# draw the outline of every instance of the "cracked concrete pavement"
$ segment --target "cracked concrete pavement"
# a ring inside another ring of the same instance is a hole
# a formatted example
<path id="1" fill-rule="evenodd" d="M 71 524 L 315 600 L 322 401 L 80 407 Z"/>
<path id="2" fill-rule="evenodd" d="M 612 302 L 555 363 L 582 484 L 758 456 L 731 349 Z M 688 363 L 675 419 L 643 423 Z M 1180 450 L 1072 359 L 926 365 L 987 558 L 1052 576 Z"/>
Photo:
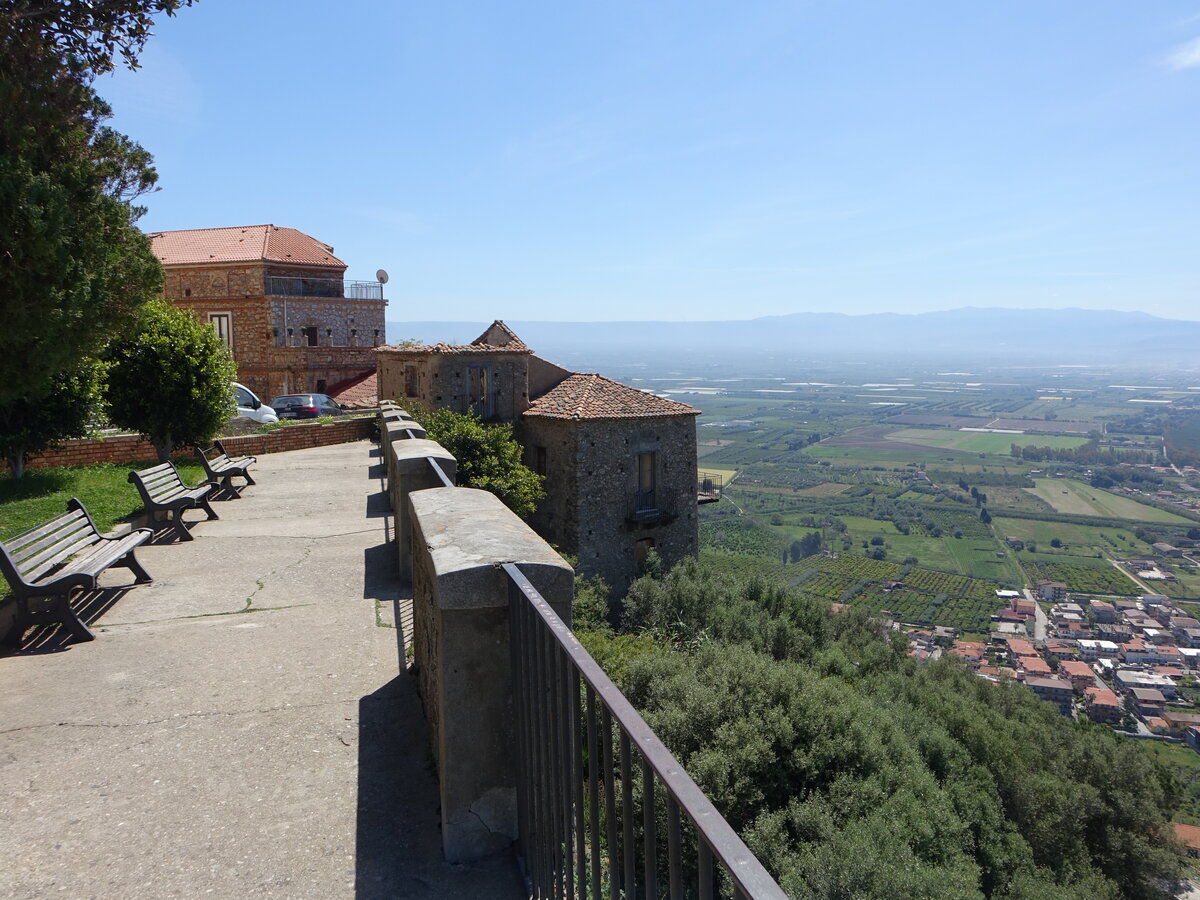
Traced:
<path id="1" fill-rule="evenodd" d="M 503 898 L 524 896 L 514 862 L 508 855 L 471 866 L 448 865 L 441 856 L 436 784 L 427 731 L 412 677 L 402 668 L 403 644 L 394 625 L 401 602 L 377 447 L 362 442 L 262 456 L 242 499 L 216 503 L 219 522 L 191 513 L 193 542 L 145 546 L 138 554 L 155 580 L 99 604 L 92 643 L 72 644 L 51 636 L 0 658 L 0 858 L 5 861 L 0 897 L 214 897 Z M 111 586 L 128 583 L 126 571 L 105 574 Z"/>

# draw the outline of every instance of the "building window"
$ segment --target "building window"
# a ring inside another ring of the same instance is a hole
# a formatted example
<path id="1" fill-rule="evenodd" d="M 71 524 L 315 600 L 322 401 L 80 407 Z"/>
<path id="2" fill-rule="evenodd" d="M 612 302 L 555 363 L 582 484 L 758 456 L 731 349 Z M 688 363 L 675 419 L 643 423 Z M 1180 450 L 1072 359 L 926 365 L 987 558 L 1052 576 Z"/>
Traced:
<path id="1" fill-rule="evenodd" d="M 536 474 L 544 477 L 547 473 L 547 449 L 543 446 L 537 446 L 535 449 L 534 469 Z"/>
<path id="2" fill-rule="evenodd" d="M 208 313 L 208 322 L 213 326 L 219 338 L 224 342 L 226 346 L 232 350 L 232 346 L 231 313 Z"/>
<path id="3" fill-rule="evenodd" d="M 645 564 L 648 557 L 649 551 L 655 547 L 655 540 L 652 538 L 645 538 L 634 541 L 634 556 L 635 566 L 640 570 Z"/>
<path id="4" fill-rule="evenodd" d="M 644 452 L 636 455 L 637 489 L 635 501 L 635 511 L 647 510 L 656 508 L 655 498 L 656 478 L 656 452 Z"/>
<path id="5" fill-rule="evenodd" d="M 418 368 L 414 365 L 410 365 L 405 367 L 405 395 L 408 397 L 418 397 Z"/>
<path id="6" fill-rule="evenodd" d="M 304 342 L 304 345 L 312 347 L 318 346 L 319 342 L 318 329 L 316 326 L 309 326 L 301 329 Z"/>
<path id="7" fill-rule="evenodd" d="M 492 389 L 489 370 L 482 367 L 469 367 L 468 372 L 468 409 L 484 419 L 490 418 L 493 414 L 492 403 Z"/>

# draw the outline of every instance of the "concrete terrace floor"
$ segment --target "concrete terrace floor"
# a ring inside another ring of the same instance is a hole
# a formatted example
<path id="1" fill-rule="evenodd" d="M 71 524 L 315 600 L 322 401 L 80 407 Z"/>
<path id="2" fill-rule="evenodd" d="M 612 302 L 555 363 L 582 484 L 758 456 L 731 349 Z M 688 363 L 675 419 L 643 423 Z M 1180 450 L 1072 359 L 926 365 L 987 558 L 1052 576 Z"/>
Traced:
<path id="1" fill-rule="evenodd" d="M 391 521 L 377 447 L 358 443 L 262 456 L 253 472 L 258 482 L 238 500 L 216 503 L 219 522 L 189 512 L 195 541 L 145 546 L 138 553 L 155 583 L 97 595 L 87 616 L 98 638 L 90 643 L 61 642 L 54 633 L 0 658 L 0 897 L 114 897 L 513 898 L 525 895 L 511 856 L 467 867 L 448 865 L 441 856 L 436 783 L 426 726 L 412 677 L 403 667 L 403 638 L 394 626 L 402 598 L 390 545 Z M 133 580 L 121 568 L 105 574 L 106 584 L 123 585 Z"/>

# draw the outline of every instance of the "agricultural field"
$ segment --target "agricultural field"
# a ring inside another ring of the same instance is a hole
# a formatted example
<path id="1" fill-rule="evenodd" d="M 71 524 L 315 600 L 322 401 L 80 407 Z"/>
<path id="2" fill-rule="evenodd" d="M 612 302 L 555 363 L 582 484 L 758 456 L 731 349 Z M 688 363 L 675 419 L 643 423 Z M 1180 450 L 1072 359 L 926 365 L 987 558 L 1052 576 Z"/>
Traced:
<path id="1" fill-rule="evenodd" d="M 1036 487 L 1024 489 L 1051 505 L 1055 511 L 1061 513 L 1148 522 L 1177 523 L 1188 523 L 1187 519 L 1172 513 L 1120 496 L 1073 479 L 1037 478 L 1035 482 Z"/>
<path id="2" fill-rule="evenodd" d="M 702 544 L 708 553 L 755 555 L 744 567 L 781 570 L 794 582 L 810 561 L 784 562 L 794 542 L 821 530 L 830 551 L 862 559 L 882 551 L 884 559 L 867 561 L 899 570 L 910 559 L 922 571 L 1014 588 L 1042 576 L 1065 581 L 1080 591 L 1099 590 L 1125 596 L 1144 592 L 1106 560 L 1146 555 L 1150 548 L 1134 532 L 1153 523 L 1154 540 L 1175 541 L 1197 523 L 1141 502 L 1121 491 L 1091 488 L 1085 464 L 1013 459 L 1011 445 L 1073 450 L 1100 431 L 1104 443 L 1142 453 L 1162 445 L 1146 409 L 1127 406 L 1127 391 L 1108 388 L 1113 376 L 1076 372 L 1020 372 L 896 371 L 887 364 L 814 368 L 797 375 L 787 370 L 788 361 L 777 361 L 773 377 L 711 377 L 685 381 L 683 372 L 638 386 L 669 392 L 703 410 L 698 431 L 702 471 L 738 472 L 721 502 L 702 508 Z M 926 603 L 914 616 L 919 621 L 940 591 L 911 588 L 889 592 L 835 572 L 808 586 L 839 595 L 849 590 L 858 603 Z M 1171 473 L 1131 470 L 1112 480 L 1148 490 L 1181 490 Z M 1200 571 L 1185 571 L 1180 582 L 1163 587 L 1162 592 L 1200 600 Z M 964 431 L 964 427 L 1025 429 L 1020 434 Z M 1004 542 L 1009 535 L 1036 547 L 1018 552 Z M 967 494 L 974 487 L 992 518 L 981 522 L 979 502 Z M 1099 476 L 1116 474 L 1102 462 L 1092 464 Z"/>
<path id="3" fill-rule="evenodd" d="M 851 489 L 854 485 L 835 482 L 823 482 L 809 487 L 794 489 L 793 493 L 798 496 L 811 497 L 827 497 L 836 496 L 845 492 Z"/>
<path id="4" fill-rule="evenodd" d="M 996 583 L 920 568 L 902 567 L 891 563 L 842 554 L 835 557 L 811 557 L 790 568 L 804 570 L 794 582 L 800 591 L 834 602 L 845 602 L 877 613 L 886 610 L 903 622 L 922 625 L 947 625 L 974 634 L 990 633 L 990 617 L 1004 604 L 995 597 Z M 883 587 L 883 582 L 902 579 L 904 587 L 888 591 Z"/>
<path id="5" fill-rule="evenodd" d="M 1144 592 L 1134 582 L 1115 567 L 1105 561 L 1050 562 L 1025 558 L 1020 561 L 1031 582 L 1043 579 L 1065 583 L 1070 592 L 1109 595 L 1136 596 Z"/>
<path id="6" fill-rule="evenodd" d="M 1136 537 L 1131 530 L 1123 527 L 1104 527 L 1058 522 L 996 516 L 993 520 L 993 525 L 1002 537 L 1011 537 L 1027 542 L 1034 542 L 1041 553 L 1058 553 L 1067 554 L 1090 548 L 1106 550 L 1116 556 L 1128 556 L 1143 555 L 1150 552 L 1150 546 Z M 1060 540 L 1064 546 L 1057 550 L 1051 547 L 1051 540 Z"/>
<path id="7" fill-rule="evenodd" d="M 1035 434 L 1010 434 L 940 429 L 923 429 L 911 428 L 891 432 L 886 435 L 886 439 L 930 447 L 941 448 L 976 453 L 1008 454 L 1012 445 L 1048 447 L 1056 449 L 1072 449 L 1087 443 L 1088 438 L 1080 436 L 1070 436 Z"/>

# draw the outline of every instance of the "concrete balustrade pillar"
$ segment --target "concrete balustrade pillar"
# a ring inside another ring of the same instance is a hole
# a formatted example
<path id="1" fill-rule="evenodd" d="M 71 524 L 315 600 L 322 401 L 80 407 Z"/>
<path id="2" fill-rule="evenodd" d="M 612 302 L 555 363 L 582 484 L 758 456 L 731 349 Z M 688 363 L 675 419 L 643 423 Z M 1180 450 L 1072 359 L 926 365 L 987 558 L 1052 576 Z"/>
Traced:
<path id="1" fill-rule="evenodd" d="M 386 422 L 381 430 L 381 444 L 383 449 L 389 486 L 396 477 L 393 464 L 395 457 L 391 449 L 393 444 L 416 439 L 427 439 L 427 432 L 415 422 L 408 421 L 406 422 Z"/>
<path id="2" fill-rule="evenodd" d="M 444 487 L 444 483 L 430 465 L 432 460 L 453 484 L 456 477 L 457 463 L 454 457 L 438 443 L 424 439 L 397 440 L 386 445 L 389 477 L 389 492 L 393 508 L 400 580 L 406 583 L 412 579 L 411 514 L 408 498 L 412 492 Z"/>
<path id="3" fill-rule="evenodd" d="M 513 561 L 567 624 L 573 595 L 573 568 L 491 493 L 467 488 L 437 488 L 408 494 L 412 515 L 414 624 L 414 661 L 432 739 L 440 783 L 443 847 L 446 860 L 456 863 L 479 859 L 508 847 L 518 834 L 513 755 L 511 662 L 509 644 L 509 581 L 500 564 Z"/>

